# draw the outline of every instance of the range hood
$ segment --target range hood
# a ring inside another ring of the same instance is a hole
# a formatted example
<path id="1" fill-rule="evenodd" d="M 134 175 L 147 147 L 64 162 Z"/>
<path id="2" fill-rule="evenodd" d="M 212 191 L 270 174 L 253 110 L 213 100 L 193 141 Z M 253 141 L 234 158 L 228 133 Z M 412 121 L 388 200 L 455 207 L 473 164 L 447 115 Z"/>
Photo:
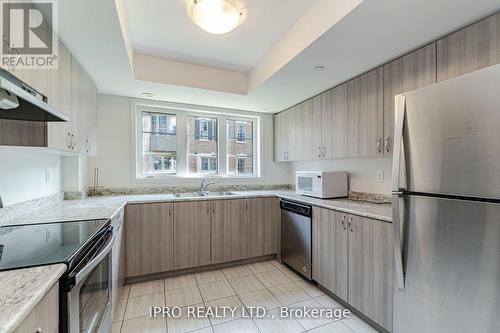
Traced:
<path id="1" fill-rule="evenodd" d="M 13 75 L 4 69 L 0 69 L 0 119 L 6 119 L 26 121 L 49 122 L 60 122 L 69 121 L 69 117 L 65 114 L 59 111 L 47 103 L 47 98 L 28 85 L 18 79 Z"/>

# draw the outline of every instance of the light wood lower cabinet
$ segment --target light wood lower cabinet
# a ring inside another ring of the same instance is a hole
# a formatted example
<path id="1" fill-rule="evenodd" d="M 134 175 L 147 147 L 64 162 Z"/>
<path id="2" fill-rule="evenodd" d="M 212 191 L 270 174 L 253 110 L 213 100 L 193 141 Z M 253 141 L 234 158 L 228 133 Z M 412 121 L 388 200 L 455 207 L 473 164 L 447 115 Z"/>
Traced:
<path id="1" fill-rule="evenodd" d="M 348 298 L 347 292 L 348 284 L 347 277 L 348 249 L 347 214 L 338 212 L 331 210 L 313 207 L 313 218 L 312 235 L 313 249 L 312 253 L 313 259 L 313 279 L 320 284 L 347 302 Z"/>
<path id="2" fill-rule="evenodd" d="M 58 332 L 59 323 L 59 319 L 58 315 L 59 311 L 59 284 L 57 281 L 55 284 L 35 307 L 13 332 L 16 333 L 30 333 L 43 332 L 54 333 Z"/>
<path id="3" fill-rule="evenodd" d="M 240 259 L 246 257 L 246 252 L 243 245 L 247 235 L 244 232 L 243 209 L 244 200 L 222 200 L 211 202 L 211 257 L 212 263 L 216 263 Z"/>
<path id="4" fill-rule="evenodd" d="M 279 199 L 275 198 L 254 198 L 250 199 L 245 199 L 244 216 L 244 224 L 243 233 L 245 240 L 245 257 L 254 257 L 278 253 L 279 239 L 279 224 L 280 218 Z"/>
<path id="5" fill-rule="evenodd" d="M 313 208 L 313 279 L 348 303 L 381 326 L 390 331 L 392 327 L 392 298 L 393 276 L 392 235 L 392 224 L 385 222 L 342 213 L 322 208 Z"/>
<path id="6" fill-rule="evenodd" d="M 349 215 L 349 270 L 348 295 L 349 303 L 386 329 L 392 331 L 392 299 L 393 275 L 392 230 L 392 224 L 361 217 Z"/>
<path id="7" fill-rule="evenodd" d="M 126 276 L 131 277 L 149 274 L 171 270 L 173 267 L 173 240 L 174 224 L 173 203 L 154 203 L 152 204 L 137 204 L 127 205 L 125 215 L 125 230 Z"/>
<path id="8" fill-rule="evenodd" d="M 194 201 L 192 202 L 183 202 L 175 203 L 174 232 L 174 237 L 173 241 L 174 247 L 174 269 L 179 269 L 211 264 L 211 225 L 210 220 L 212 206 L 210 201 Z"/>

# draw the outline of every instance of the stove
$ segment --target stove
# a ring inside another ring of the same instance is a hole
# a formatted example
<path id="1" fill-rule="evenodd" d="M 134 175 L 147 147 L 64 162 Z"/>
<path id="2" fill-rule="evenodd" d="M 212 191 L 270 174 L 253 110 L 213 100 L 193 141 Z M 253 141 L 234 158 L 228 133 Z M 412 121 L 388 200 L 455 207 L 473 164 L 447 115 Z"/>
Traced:
<path id="1" fill-rule="evenodd" d="M 73 268 L 89 249 L 95 240 L 98 239 L 110 224 L 110 220 L 85 220 L 80 221 L 40 224 L 6 226 L 0 227 L 0 271 L 59 263 L 63 263 L 67 265 L 69 271 Z"/>

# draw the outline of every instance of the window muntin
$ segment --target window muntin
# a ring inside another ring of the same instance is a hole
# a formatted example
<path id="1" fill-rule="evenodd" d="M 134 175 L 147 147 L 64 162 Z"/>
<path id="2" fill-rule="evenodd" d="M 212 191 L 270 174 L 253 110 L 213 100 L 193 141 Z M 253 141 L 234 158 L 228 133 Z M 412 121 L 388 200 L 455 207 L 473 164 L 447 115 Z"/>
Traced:
<path id="1" fill-rule="evenodd" d="M 177 145 L 176 128 L 176 116 L 171 114 L 143 111 L 141 114 L 142 127 L 141 172 L 146 175 L 165 174 L 176 174 Z"/>
<path id="2" fill-rule="evenodd" d="M 217 118 L 213 118 L 194 116 L 187 116 L 187 174 L 218 174 L 218 151 L 217 128 Z"/>
<path id="3" fill-rule="evenodd" d="M 227 135 L 226 144 L 227 166 L 227 174 L 250 175 L 254 174 L 254 151 L 255 147 L 253 139 L 254 127 L 254 121 L 245 121 L 230 119 L 226 119 L 226 129 Z"/>

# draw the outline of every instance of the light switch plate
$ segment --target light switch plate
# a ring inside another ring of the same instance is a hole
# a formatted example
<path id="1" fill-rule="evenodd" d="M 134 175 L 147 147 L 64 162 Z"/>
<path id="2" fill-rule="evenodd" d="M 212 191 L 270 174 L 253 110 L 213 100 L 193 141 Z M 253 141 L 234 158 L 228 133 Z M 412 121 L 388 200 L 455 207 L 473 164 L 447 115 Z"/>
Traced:
<path id="1" fill-rule="evenodd" d="M 376 174 L 376 179 L 377 183 L 383 183 L 384 181 L 384 171 L 377 171 Z"/>

